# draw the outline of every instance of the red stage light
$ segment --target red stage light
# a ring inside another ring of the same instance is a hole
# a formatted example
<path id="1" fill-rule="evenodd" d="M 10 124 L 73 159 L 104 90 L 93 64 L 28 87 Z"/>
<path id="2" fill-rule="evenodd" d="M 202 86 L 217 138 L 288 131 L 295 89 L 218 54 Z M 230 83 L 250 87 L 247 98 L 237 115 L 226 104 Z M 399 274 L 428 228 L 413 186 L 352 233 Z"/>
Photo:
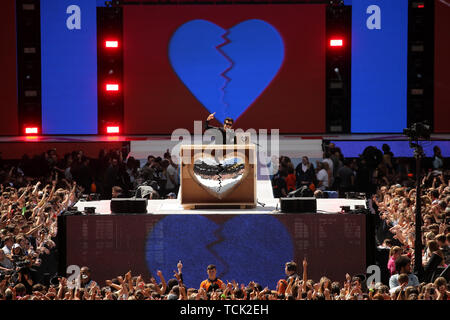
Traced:
<path id="1" fill-rule="evenodd" d="M 106 91 L 119 91 L 119 84 L 108 83 L 107 85 L 106 83 Z"/>
<path id="2" fill-rule="evenodd" d="M 26 127 L 25 130 L 25 134 L 38 134 L 38 127 Z"/>
<path id="3" fill-rule="evenodd" d="M 114 40 L 108 40 L 106 41 L 105 42 L 105 47 L 108 48 L 118 48 L 119 44 L 118 45 L 118 41 Z"/>
<path id="4" fill-rule="evenodd" d="M 343 39 L 331 39 L 330 42 L 330 47 L 342 47 L 343 45 Z"/>
<path id="5" fill-rule="evenodd" d="M 418 4 L 417 8 L 424 8 L 425 7 L 424 4 Z"/>
<path id="6" fill-rule="evenodd" d="M 119 133 L 120 131 L 120 127 L 118 126 L 108 126 L 107 125 L 106 132 L 110 134 L 115 133 Z"/>

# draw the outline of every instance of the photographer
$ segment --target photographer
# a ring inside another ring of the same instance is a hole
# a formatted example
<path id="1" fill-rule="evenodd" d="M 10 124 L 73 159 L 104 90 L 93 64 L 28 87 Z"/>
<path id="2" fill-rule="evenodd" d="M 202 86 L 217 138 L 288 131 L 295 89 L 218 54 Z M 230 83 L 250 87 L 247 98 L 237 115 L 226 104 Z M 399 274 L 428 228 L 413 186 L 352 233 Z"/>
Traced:
<path id="1" fill-rule="evenodd" d="M 29 260 L 22 260 L 17 263 L 16 264 L 15 283 L 16 285 L 20 283 L 24 285 L 26 289 L 26 294 L 31 294 L 32 292 L 33 283 L 34 283 L 32 278 L 31 271 L 32 262 Z"/>

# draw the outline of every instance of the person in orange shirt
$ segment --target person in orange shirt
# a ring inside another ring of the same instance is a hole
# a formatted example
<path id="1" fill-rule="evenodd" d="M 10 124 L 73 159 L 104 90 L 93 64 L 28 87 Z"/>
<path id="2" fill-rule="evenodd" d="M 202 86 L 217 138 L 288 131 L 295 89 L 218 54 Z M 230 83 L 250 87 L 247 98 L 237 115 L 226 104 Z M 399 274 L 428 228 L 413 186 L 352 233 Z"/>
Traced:
<path id="1" fill-rule="evenodd" d="M 206 292 L 210 292 L 214 291 L 218 289 L 224 290 L 225 288 L 225 284 L 222 280 L 218 279 L 216 273 L 217 273 L 216 266 L 212 264 L 209 264 L 207 268 L 208 279 L 205 280 L 201 282 L 200 286 L 201 290 L 203 288 Z"/>
<path id="2" fill-rule="evenodd" d="M 293 165 L 290 162 L 287 168 L 288 174 L 286 178 L 285 178 L 287 189 L 287 193 L 294 191 L 296 188 L 296 177 Z"/>

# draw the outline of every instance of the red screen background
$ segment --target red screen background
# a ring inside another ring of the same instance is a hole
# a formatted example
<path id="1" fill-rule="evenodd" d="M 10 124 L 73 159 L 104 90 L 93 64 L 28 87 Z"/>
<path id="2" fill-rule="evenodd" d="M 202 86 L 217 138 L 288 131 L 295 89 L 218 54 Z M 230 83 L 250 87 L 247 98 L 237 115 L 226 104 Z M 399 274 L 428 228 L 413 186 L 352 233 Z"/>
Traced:
<path id="1" fill-rule="evenodd" d="M 0 118 L 0 135 L 17 135 L 18 133 L 17 81 L 16 36 L 16 22 L 15 1 L 2 1 L 2 7 L 0 11 L 0 40 L 2 44 L 0 52 L 0 68 L 2 76 L 0 78 L 0 98 L 2 114 Z"/>
<path id="2" fill-rule="evenodd" d="M 434 131 L 437 133 L 450 133 L 450 94 L 450 81 L 449 77 L 450 71 L 450 43 L 449 39 L 450 23 L 450 0 L 445 3 L 436 0 L 435 5 L 435 61 L 434 72 L 435 76 L 434 87 Z"/>
<path id="3" fill-rule="evenodd" d="M 173 70 L 168 57 L 168 47 L 171 36 L 182 24 L 194 19 L 203 19 L 208 20 L 224 28 L 229 28 L 247 19 L 262 19 L 276 28 L 283 38 L 285 46 L 285 59 L 278 73 L 267 88 L 257 99 L 235 122 L 235 128 L 250 129 L 280 129 L 280 133 L 319 133 L 325 131 L 325 5 L 303 5 L 236 5 L 124 6 L 124 130 L 126 134 L 169 134 L 177 128 L 184 128 L 193 133 L 195 120 L 204 121 L 209 113 L 181 82 Z"/>

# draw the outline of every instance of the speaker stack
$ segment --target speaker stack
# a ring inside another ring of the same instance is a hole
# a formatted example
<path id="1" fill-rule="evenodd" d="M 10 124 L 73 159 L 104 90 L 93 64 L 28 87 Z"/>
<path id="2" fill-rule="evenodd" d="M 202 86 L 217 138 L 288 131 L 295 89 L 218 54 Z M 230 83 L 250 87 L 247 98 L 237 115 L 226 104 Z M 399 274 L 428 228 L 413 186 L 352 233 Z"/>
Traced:
<path id="1" fill-rule="evenodd" d="M 286 213 L 317 213 L 317 202 L 316 198 L 312 197 L 289 197 L 287 198 L 280 198 L 280 202 L 281 212 Z"/>
<path id="2" fill-rule="evenodd" d="M 110 204 L 111 214 L 147 214 L 147 199 L 131 198 L 112 198 Z"/>

